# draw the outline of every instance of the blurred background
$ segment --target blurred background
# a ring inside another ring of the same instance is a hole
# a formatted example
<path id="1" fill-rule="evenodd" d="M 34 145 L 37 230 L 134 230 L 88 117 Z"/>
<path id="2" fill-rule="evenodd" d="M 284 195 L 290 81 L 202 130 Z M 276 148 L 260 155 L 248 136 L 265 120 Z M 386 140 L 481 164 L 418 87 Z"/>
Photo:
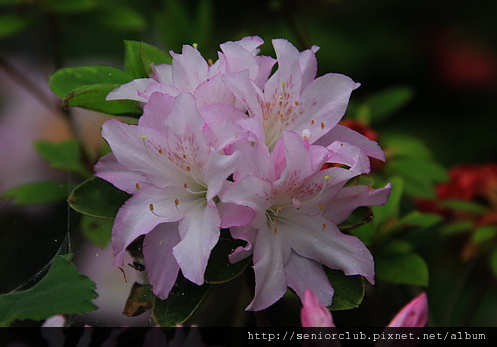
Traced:
<path id="1" fill-rule="evenodd" d="M 464 1 L 322 0 L 260 0 L 239 2 L 224 0 L 0 0 L 0 195 L 19 185 L 44 180 L 64 180 L 66 192 L 82 180 L 78 173 L 68 173 L 47 164 L 33 146 L 33 141 L 60 141 L 78 139 L 88 164 L 97 161 L 103 142 L 100 137 L 100 125 L 108 116 L 80 109 L 63 110 L 60 101 L 48 88 L 48 78 L 59 68 L 95 64 L 123 67 L 124 40 L 144 41 L 163 50 L 179 52 L 183 44 L 196 44 L 206 59 L 216 59 L 219 43 L 257 34 L 266 41 L 261 53 L 274 56 L 270 40 L 285 37 L 302 50 L 318 44 L 318 74 L 339 72 L 362 84 L 353 94 L 346 118 L 355 121 L 356 130 L 371 131 L 393 161 L 396 145 L 408 152 L 426 151 L 430 165 L 395 168 L 391 166 L 377 168 L 378 183 L 394 176 L 403 176 L 404 188 L 399 204 L 401 212 L 418 209 L 443 216 L 443 222 L 400 235 L 429 265 L 429 286 L 379 280 L 375 288 L 367 287 L 364 301 L 359 309 L 334 313 L 336 325 L 385 325 L 399 308 L 421 291 L 427 291 L 430 304 L 430 324 L 434 326 L 491 326 L 497 324 L 497 292 L 496 219 L 482 224 L 477 218 L 496 215 L 497 207 L 497 172 L 490 170 L 476 176 L 474 167 L 463 181 L 474 179 L 480 190 L 473 194 L 442 194 L 437 185 L 452 183 L 455 177 L 445 171 L 461 165 L 490 165 L 497 162 L 497 2 L 493 0 Z M 76 323 L 97 325 L 150 324 L 146 315 L 135 318 L 118 318 L 132 282 L 123 285 L 120 271 L 112 267 L 105 242 L 92 244 L 81 230 L 80 216 L 68 208 L 65 202 L 22 205 L 8 198 L 0 200 L 0 229 L 3 237 L 0 246 L 0 293 L 27 287 L 58 251 L 73 250 L 78 269 L 96 282 L 101 296 L 99 306 L 110 301 L 104 291 L 117 299 L 109 314 L 73 319 Z M 214 294 L 190 322 L 203 325 L 231 325 L 234 312 L 222 309 L 214 317 L 215 297 L 232 297 L 235 309 L 243 309 L 247 302 L 238 298 L 243 282 L 235 281 Z M 298 324 L 299 302 L 291 297 L 271 308 L 269 313 L 275 325 Z M 476 217 L 467 210 L 455 214 L 426 203 L 446 198 L 470 201 L 486 209 Z M 441 232 L 443 226 L 462 222 L 474 223 L 457 233 Z M 95 272 L 95 259 L 101 254 L 110 268 L 102 275 Z M 474 241 L 475 230 L 483 225 L 492 225 L 484 238 L 485 243 Z M 456 183 L 444 189 L 452 192 L 467 189 L 467 183 Z M 235 324 L 253 324 L 253 317 L 236 317 Z M 115 279 L 106 283 L 107 273 L 114 273 Z M 415 143 L 409 148 L 403 138 Z M 481 189 L 481 182 L 489 182 Z"/>

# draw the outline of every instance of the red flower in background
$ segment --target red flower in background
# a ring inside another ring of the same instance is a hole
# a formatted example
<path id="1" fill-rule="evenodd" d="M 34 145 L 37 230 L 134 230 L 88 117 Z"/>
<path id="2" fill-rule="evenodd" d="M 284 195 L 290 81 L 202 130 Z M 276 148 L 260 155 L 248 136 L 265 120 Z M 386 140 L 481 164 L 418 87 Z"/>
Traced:
<path id="1" fill-rule="evenodd" d="M 433 44 L 434 62 L 440 78 L 445 83 L 450 87 L 454 88 L 475 89 L 484 89 L 495 85 L 497 81 L 497 55 L 490 47 L 480 40 L 466 37 L 452 33 L 441 33 L 437 35 L 434 35 Z"/>
<path id="2" fill-rule="evenodd" d="M 436 213 L 445 217 L 448 222 L 468 221 L 472 222 L 475 230 L 483 226 L 490 225 L 497 225 L 497 164 L 491 163 L 483 165 L 463 165 L 452 168 L 449 172 L 450 179 L 447 183 L 439 184 L 436 188 L 437 199 L 431 200 L 417 200 L 418 206 L 421 210 Z M 485 213 L 475 211 L 453 208 L 445 203 L 451 200 L 457 200 L 468 201 L 480 205 Z M 478 250 L 478 246 L 470 239 L 463 250 L 462 255 L 463 259 L 468 259 L 475 255 Z"/>

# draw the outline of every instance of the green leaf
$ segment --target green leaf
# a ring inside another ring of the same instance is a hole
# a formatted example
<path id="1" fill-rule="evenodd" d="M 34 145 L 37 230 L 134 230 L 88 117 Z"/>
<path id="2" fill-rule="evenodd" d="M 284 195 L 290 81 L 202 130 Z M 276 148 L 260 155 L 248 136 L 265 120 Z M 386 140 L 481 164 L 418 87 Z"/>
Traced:
<path id="1" fill-rule="evenodd" d="M 96 288 L 95 284 L 87 277 L 79 273 L 74 265 L 63 256 L 57 256 L 46 276 L 30 289 L 24 291 L 5 294 L 0 296 L 0 326 L 7 326 L 16 319 L 23 319 L 42 320 L 56 314 L 83 314 L 83 313 L 96 310 L 97 308 L 91 301 L 97 297 Z"/>
<path id="2" fill-rule="evenodd" d="M 339 225 L 339 229 L 343 232 L 347 232 L 347 231 L 355 229 L 371 221 L 374 217 L 372 209 L 369 207 L 360 207 L 353 211 L 353 213 L 346 220 Z"/>
<path id="3" fill-rule="evenodd" d="M 480 244 L 490 240 L 496 236 L 497 234 L 497 226 L 495 225 L 484 225 L 477 228 L 472 236 L 472 240 L 477 244 Z"/>
<path id="4" fill-rule="evenodd" d="M 79 143 L 75 140 L 69 140 L 58 143 L 54 143 L 49 141 L 40 140 L 34 142 L 34 146 L 37 152 L 54 168 L 76 173 L 82 176 L 86 177 L 90 175 L 90 173 L 82 163 Z"/>
<path id="5" fill-rule="evenodd" d="M 369 108 L 369 112 L 372 123 L 378 123 L 388 118 L 409 102 L 413 96 L 413 92 L 411 88 L 402 86 L 387 89 L 374 94 L 366 99 L 365 103 Z"/>
<path id="6" fill-rule="evenodd" d="M 127 116 L 137 116 L 141 115 L 143 110 L 136 101 L 130 100 L 105 100 L 106 97 L 111 91 L 120 86 L 120 84 L 93 84 L 80 87 L 75 89 L 64 98 L 63 103 L 65 105 L 76 107 L 81 107 L 90 110 L 114 115 Z"/>
<path id="7" fill-rule="evenodd" d="M 49 203 L 66 200 L 69 193 L 72 190 L 72 186 L 65 182 L 45 181 L 43 182 L 38 182 L 21 185 L 8 190 L 0 196 L 4 198 L 13 198 L 16 205 L 25 205 Z"/>
<path id="8" fill-rule="evenodd" d="M 442 221 L 444 219 L 439 215 L 435 214 L 421 213 L 418 211 L 412 211 L 400 219 L 399 224 L 410 226 L 418 227 L 423 229 L 431 227 Z"/>
<path id="9" fill-rule="evenodd" d="M 81 229 L 85 237 L 94 244 L 103 248 L 110 242 L 113 223 L 113 221 L 108 219 L 96 218 L 87 215 L 83 215 L 81 222 Z"/>
<path id="10" fill-rule="evenodd" d="M 110 66 L 100 65 L 93 65 L 91 66 L 73 67 L 60 69 L 51 76 L 49 80 L 49 84 L 51 89 L 59 98 L 63 99 L 74 90 L 84 86 L 98 84 L 111 84 L 117 86 L 130 82 L 134 78 L 127 72 Z"/>
<path id="11" fill-rule="evenodd" d="M 384 172 L 390 176 L 398 176 L 404 178 L 404 187 L 407 194 L 423 198 L 435 198 L 434 183 L 444 181 L 448 179 L 447 171 L 440 165 L 430 160 L 418 158 L 394 158 L 388 162 Z"/>
<path id="12" fill-rule="evenodd" d="M 251 261 L 250 257 L 243 260 L 235 264 L 231 264 L 227 256 L 232 253 L 238 246 L 244 246 L 244 241 L 235 240 L 231 237 L 228 230 L 223 229 L 221 232 L 221 236 L 217 244 L 212 251 L 205 274 L 205 280 L 207 283 L 216 284 L 228 282 L 237 277 L 241 274 Z"/>
<path id="13" fill-rule="evenodd" d="M 381 142 L 384 148 L 388 148 L 389 156 L 392 158 L 404 157 L 409 158 L 419 158 L 430 159 L 432 155 L 430 151 L 426 145 L 418 139 L 409 135 L 403 134 L 393 133 L 395 134 L 383 134 Z"/>
<path id="14" fill-rule="evenodd" d="M 8 37 L 16 34 L 24 30 L 30 25 L 32 21 L 31 17 L 22 16 L 17 14 L 6 14 L 1 16 L 0 17 L 0 38 Z"/>
<path id="15" fill-rule="evenodd" d="M 347 276 L 341 271 L 326 268 L 326 272 L 331 284 L 335 291 L 332 305 L 329 309 L 334 310 L 345 310 L 357 308 L 362 301 L 364 296 L 364 281 L 361 276 Z"/>
<path id="16" fill-rule="evenodd" d="M 145 29 L 147 24 L 145 19 L 142 14 L 138 12 L 133 9 L 122 5 L 114 4 L 105 8 L 99 13 L 94 16 L 96 22 L 102 26 L 104 26 L 114 30 L 131 31 L 141 31 Z"/>
<path id="17" fill-rule="evenodd" d="M 482 205 L 476 202 L 464 200 L 445 200 L 440 202 L 440 206 L 444 208 L 466 212 L 474 213 L 476 214 L 483 215 L 489 212 L 489 209 Z"/>
<path id="18" fill-rule="evenodd" d="M 441 234 L 447 236 L 461 233 L 469 231 L 473 229 L 475 224 L 471 221 L 457 221 L 459 222 L 454 222 L 441 226 L 439 230 L 440 230 Z"/>
<path id="19" fill-rule="evenodd" d="M 159 298 L 155 298 L 152 312 L 152 316 L 157 324 L 164 327 L 173 327 L 186 321 L 196 310 L 200 305 L 207 294 L 209 290 L 210 285 L 206 284 L 199 286 L 187 280 L 181 276 L 179 276 L 177 281 L 166 300 L 160 300 Z"/>
<path id="20" fill-rule="evenodd" d="M 125 40 L 125 69 L 136 78 L 149 77 L 152 71 L 151 63 L 157 65 L 166 63 L 170 64 L 172 60 L 170 56 L 153 46 L 142 42 Z"/>
<path id="21" fill-rule="evenodd" d="M 383 280 L 400 284 L 408 284 L 422 286 L 428 286 L 428 268 L 423 258 L 416 254 L 412 253 L 381 253 L 375 257 L 376 275 L 377 279 Z"/>
<path id="22" fill-rule="evenodd" d="M 75 210 L 83 214 L 99 218 L 109 219 L 113 219 L 119 209 L 129 197 L 129 194 L 118 189 L 106 181 L 96 177 L 92 177 L 78 185 L 72 192 L 68 199 L 69 205 Z"/>

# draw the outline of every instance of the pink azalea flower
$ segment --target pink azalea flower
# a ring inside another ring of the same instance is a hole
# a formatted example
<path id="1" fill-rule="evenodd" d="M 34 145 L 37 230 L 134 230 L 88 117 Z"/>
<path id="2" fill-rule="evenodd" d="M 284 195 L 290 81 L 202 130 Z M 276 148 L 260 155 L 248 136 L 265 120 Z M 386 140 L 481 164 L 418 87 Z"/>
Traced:
<path id="1" fill-rule="evenodd" d="M 401 309 L 387 326 L 388 327 L 423 327 L 426 325 L 428 318 L 428 303 L 426 294 L 423 293 L 418 296 L 412 300 L 405 306 Z"/>
<path id="2" fill-rule="evenodd" d="M 388 327 L 423 327 L 426 325 L 428 318 L 428 305 L 426 293 L 422 293 L 411 301 L 398 312 L 397 314 L 387 326 Z M 301 322 L 303 327 L 335 327 L 330 311 L 325 306 L 320 303 L 314 295 L 311 289 L 306 289 L 301 312 Z"/>
<path id="3" fill-rule="evenodd" d="M 372 256 L 364 244 L 355 237 L 341 233 L 337 227 L 356 207 L 384 203 L 389 195 L 390 186 L 374 190 L 364 186 L 343 187 L 349 179 L 366 171 L 370 166 L 364 167 L 362 159 L 364 155 L 359 148 L 341 143 L 334 151 L 321 146 L 308 145 L 297 133 L 287 131 L 270 155 L 265 156 L 263 150 L 256 155 L 257 147 L 249 146 L 240 151 L 244 156 L 241 167 L 245 172 L 235 175 L 237 181 L 228 187 L 222 196 L 223 201 L 250 207 L 255 211 L 255 218 L 246 226 L 231 228 L 233 237 L 247 241 L 245 248 L 238 248 L 229 258 L 234 263 L 252 254 L 256 281 L 255 295 L 247 310 L 260 310 L 270 306 L 284 295 L 288 285 L 303 299 L 306 288 L 312 288 L 323 305 L 331 305 L 333 290 L 321 264 L 341 270 L 347 275 L 361 275 L 374 283 L 374 269 Z M 350 165 L 350 169 L 335 167 L 320 171 L 324 161 L 336 161 Z"/>
<path id="4" fill-rule="evenodd" d="M 301 321 L 302 327 L 335 327 L 330 311 L 322 304 L 320 302 L 313 293 L 311 289 L 307 289 L 304 294 L 303 306 L 301 310 Z"/>
<path id="5" fill-rule="evenodd" d="M 211 251 L 219 239 L 220 228 L 246 224 L 253 214 L 249 208 L 225 205 L 219 202 L 218 196 L 225 186 L 227 177 L 235 171 L 240 158 L 239 154 L 226 155 L 215 152 L 204 134 L 206 125 L 198 111 L 194 97 L 189 94 L 181 94 L 176 97 L 155 93 L 147 104 L 137 126 L 125 124 L 116 120 L 110 120 L 103 125 L 102 135 L 114 151 L 100 160 L 95 168 L 96 175 L 110 182 L 120 189 L 133 195 L 120 209 L 114 222 L 112 242 L 115 256 L 115 265 L 120 266 L 127 246 L 139 236 L 146 234 L 143 246 L 144 259 L 149 279 L 153 285 L 154 294 L 165 299 L 176 280 L 179 268 L 187 279 L 200 285 L 204 282 L 204 274 Z M 224 209 L 232 212 L 236 217 L 229 215 L 224 221 L 221 215 Z"/>
<path id="6" fill-rule="evenodd" d="M 188 92 L 195 95 L 199 107 L 211 104 L 220 103 L 230 105 L 238 104 L 234 96 L 224 85 L 221 79 L 222 75 L 227 72 L 247 71 L 252 81 L 260 86 L 264 85 L 270 73 L 275 60 L 266 56 L 256 56 L 259 51 L 257 47 L 264 42 L 260 37 L 247 37 L 235 42 L 226 42 L 220 46 L 219 59 L 215 62 L 204 59 L 196 48 L 188 45 L 183 46 L 182 53 L 178 54 L 171 52 L 172 58 L 172 64 L 163 64 L 153 67 L 153 72 L 149 78 L 143 78 L 134 80 L 117 88 L 107 96 L 107 100 L 126 99 L 148 102 L 151 96 L 155 92 L 176 96 L 182 92 Z"/>
<path id="7" fill-rule="evenodd" d="M 359 85 L 347 76 L 332 73 L 316 78 L 317 64 L 315 53 L 319 48 L 315 46 L 308 50 L 300 52 L 289 42 L 283 39 L 275 39 L 273 43 L 277 58 L 278 69 L 262 88 L 252 81 L 249 71 L 226 73 L 223 77 L 224 82 L 237 98 L 242 101 L 248 112 L 250 117 L 245 124 L 246 128 L 252 131 L 259 144 L 266 144 L 271 151 L 279 140 L 286 129 L 296 132 L 304 139 L 312 143 L 316 141 L 335 127 L 344 114 L 351 94 Z M 349 133 L 344 136 L 352 140 L 367 143 L 366 147 L 371 148 L 373 156 L 383 158 L 383 154 L 377 145 L 363 136 L 349 129 Z M 343 137 L 345 130 L 341 129 L 327 141 L 326 146 L 338 137 Z"/>

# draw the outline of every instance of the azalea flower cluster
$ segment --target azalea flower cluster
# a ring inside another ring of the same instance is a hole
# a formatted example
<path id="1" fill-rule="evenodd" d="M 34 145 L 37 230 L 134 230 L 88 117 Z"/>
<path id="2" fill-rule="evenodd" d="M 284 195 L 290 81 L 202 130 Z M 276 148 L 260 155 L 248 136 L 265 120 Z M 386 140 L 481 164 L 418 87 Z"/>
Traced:
<path id="1" fill-rule="evenodd" d="M 377 143 L 338 123 L 344 114 L 351 94 L 359 85 L 347 76 L 331 73 L 317 78 L 316 46 L 301 52 L 285 39 L 272 40 L 277 59 L 259 54 L 258 47 L 264 42 L 258 37 L 245 37 L 241 41 L 221 43 L 217 61 L 205 60 L 195 47 L 185 45 L 181 54 L 172 53 L 172 63 L 154 66 L 150 78 L 137 79 L 114 90 L 108 95 L 107 100 L 125 99 L 136 100 L 143 104 L 143 114 L 135 126 L 111 119 L 103 125 L 102 134 L 113 152 L 102 158 L 95 167 L 95 174 L 132 195 L 117 213 L 113 229 L 112 242 L 117 267 L 122 265 L 126 248 L 139 236 L 145 235 L 142 247 L 147 274 L 155 295 L 166 299 L 179 274 L 201 286 L 212 249 L 218 242 L 221 228 L 229 228 L 233 238 L 246 241 L 245 246 L 236 248 L 229 257 L 232 264 L 252 256 L 256 282 L 254 298 L 246 309 L 261 310 L 278 301 L 290 287 L 303 299 L 305 290 L 310 287 L 324 305 L 332 304 L 333 291 L 323 267 L 341 270 L 347 275 L 361 275 L 373 284 L 374 268 L 372 256 L 364 244 L 355 237 L 341 233 L 337 226 L 359 206 L 384 204 L 391 187 L 375 189 L 365 186 L 345 186 L 352 178 L 370 172 L 369 157 L 384 160 L 383 152 Z"/>

